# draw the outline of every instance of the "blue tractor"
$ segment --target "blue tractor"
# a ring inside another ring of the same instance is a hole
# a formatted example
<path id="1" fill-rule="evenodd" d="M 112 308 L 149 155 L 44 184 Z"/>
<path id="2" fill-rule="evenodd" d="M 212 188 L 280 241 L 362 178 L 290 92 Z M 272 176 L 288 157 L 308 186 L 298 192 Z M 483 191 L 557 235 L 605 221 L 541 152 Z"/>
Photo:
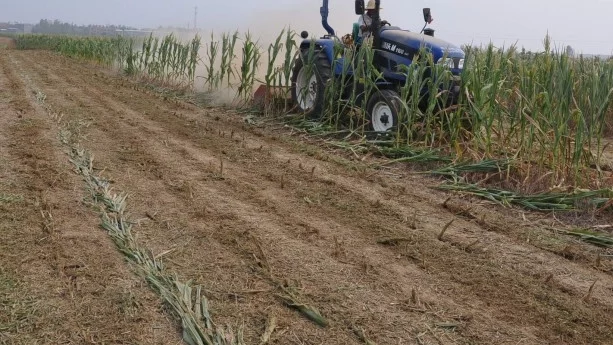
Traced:
<path id="1" fill-rule="evenodd" d="M 383 77 L 376 80 L 377 90 L 366 99 L 359 98 L 360 105 L 366 105 L 366 117 L 373 132 L 386 132 L 394 130 L 397 125 L 400 106 L 400 89 L 406 80 L 405 74 L 399 72 L 398 67 L 402 65 L 409 66 L 420 52 L 427 51 L 431 54 L 434 62 L 443 64 L 452 71 L 453 81 L 450 87 L 448 100 L 452 104 L 456 103 L 460 92 L 459 76 L 464 66 L 465 52 L 455 45 L 434 37 L 434 30 L 425 27 L 432 21 L 430 8 L 423 8 L 424 19 L 426 23 L 420 33 L 412 32 L 390 25 L 379 17 L 380 0 L 370 0 L 369 7 L 372 19 L 372 44 L 374 55 L 373 64 Z M 341 78 L 342 73 L 351 75 L 351 71 L 343 70 L 343 54 L 335 56 L 335 47 L 342 43 L 328 23 L 328 0 L 323 0 L 323 5 L 320 9 L 322 24 L 328 34 L 318 39 L 309 39 L 306 30 L 301 33 L 303 40 L 300 45 L 300 52 L 294 62 L 291 89 L 292 100 L 300 111 L 312 118 L 319 118 L 323 114 L 325 86 L 331 78 Z M 363 15 L 366 10 L 364 0 L 355 0 L 355 15 Z M 353 28 L 353 39 L 358 40 L 357 34 L 359 30 L 357 22 Z M 308 60 L 315 66 L 304 66 Z M 308 59 L 309 49 L 312 56 Z M 335 58 L 338 63 L 334 63 Z"/>

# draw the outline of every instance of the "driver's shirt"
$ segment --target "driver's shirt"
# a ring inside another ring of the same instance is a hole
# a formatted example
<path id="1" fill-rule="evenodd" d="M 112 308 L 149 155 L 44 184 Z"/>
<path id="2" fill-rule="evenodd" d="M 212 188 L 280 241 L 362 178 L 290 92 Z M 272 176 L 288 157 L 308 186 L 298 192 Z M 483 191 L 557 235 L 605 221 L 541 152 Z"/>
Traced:
<path id="1" fill-rule="evenodd" d="M 359 33 L 359 37 L 363 39 L 369 38 L 371 35 L 371 31 L 369 30 L 363 31 L 360 27 L 364 25 L 369 26 L 372 24 L 372 19 L 369 15 L 365 13 L 366 14 L 361 15 L 358 21 L 358 24 L 360 28 Z"/>

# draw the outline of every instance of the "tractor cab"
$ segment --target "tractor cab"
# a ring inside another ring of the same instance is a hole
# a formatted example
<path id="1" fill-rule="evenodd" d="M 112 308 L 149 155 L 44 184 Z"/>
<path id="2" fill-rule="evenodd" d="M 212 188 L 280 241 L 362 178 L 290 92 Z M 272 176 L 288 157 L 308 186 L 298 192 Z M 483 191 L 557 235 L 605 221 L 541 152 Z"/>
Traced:
<path id="1" fill-rule="evenodd" d="M 369 0 L 368 6 L 364 6 L 364 0 L 355 0 L 355 15 L 361 16 L 365 14 L 368 9 L 374 10 L 374 18 L 372 18 L 373 24 L 376 28 L 373 33 L 374 36 L 380 36 L 383 31 L 388 30 L 396 30 L 411 31 L 409 30 L 404 30 L 397 26 L 393 26 L 385 21 L 381 21 L 379 14 L 379 5 L 380 1 Z M 421 31 L 424 35 L 433 37 L 435 29 L 430 28 L 425 27 L 433 21 L 430 8 L 423 8 L 423 15 L 425 24 Z M 362 44 L 360 36 L 359 38 L 360 26 L 358 22 L 354 22 L 352 27 L 351 38 L 351 42 L 357 45 Z M 379 48 L 377 45 L 373 48 Z"/>

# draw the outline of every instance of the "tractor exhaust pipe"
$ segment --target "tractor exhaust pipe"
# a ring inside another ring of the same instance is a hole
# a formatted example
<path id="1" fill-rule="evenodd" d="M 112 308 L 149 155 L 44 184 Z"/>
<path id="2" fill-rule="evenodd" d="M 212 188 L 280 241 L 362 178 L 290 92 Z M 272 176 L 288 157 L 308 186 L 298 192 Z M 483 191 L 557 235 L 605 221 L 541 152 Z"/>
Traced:
<path id="1" fill-rule="evenodd" d="M 322 19 L 322 24 L 324 28 L 330 36 L 335 36 L 335 32 L 333 28 L 328 24 L 328 19 L 329 11 L 328 0 L 323 0 L 323 4 L 321 8 L 320 7 L 320 12 Z"/>
<path id="2" fill-rule="evenodd" d="M 381 47 L 380 36 L 381 22 L 380 13 L 380 0 L 375 0 L 375 11 L 372 18 L 373 32 L 373 47 L 375 50 L 380 48 Z"/>

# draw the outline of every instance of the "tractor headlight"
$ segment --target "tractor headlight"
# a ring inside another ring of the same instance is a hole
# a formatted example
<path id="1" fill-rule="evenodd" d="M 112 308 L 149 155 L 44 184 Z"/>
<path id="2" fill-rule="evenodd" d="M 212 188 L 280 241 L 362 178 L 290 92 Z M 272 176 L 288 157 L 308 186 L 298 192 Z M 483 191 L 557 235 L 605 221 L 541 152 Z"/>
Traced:
<path id="1" fill-rule="evenodd" d="M 437 62 L 437 64 L 441 65 L 450 69 L 463 69 L 464 65 L 464 59 L 462 58 L 452 58 L 442 57 L 444 58 L 440 58 Z"/>
<path id="2" fill-rule="evenodd" d="M 437 62 L 438 65 L 441 65 L 450 69 L 452 69 L 456 66 L 453 60 L 454 59 L 442 57 L 444 58 L 440 58 Z"/>

